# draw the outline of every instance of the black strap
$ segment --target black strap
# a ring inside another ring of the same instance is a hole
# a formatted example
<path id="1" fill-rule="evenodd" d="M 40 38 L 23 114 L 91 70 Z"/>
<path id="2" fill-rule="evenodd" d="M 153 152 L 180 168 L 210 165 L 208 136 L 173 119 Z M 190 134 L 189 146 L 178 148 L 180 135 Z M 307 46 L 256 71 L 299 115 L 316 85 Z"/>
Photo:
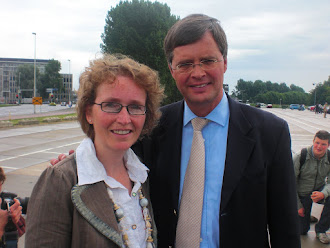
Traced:
<path id="1" fill-rule="evenodd" d="M 306 160 L 307 154 L 307 148 L 303 148 L 301 151 L 300 162 L 300 170 L 302 166 L 302 164 L 303 166 Z"/>
<path id="2" fill-rule="evenodd" d="M 303 148 L 301 151 L 300 162 L 300 170 L 302 166 L 302 164 L 303 166 L 306 160 L 307 154 L 307 148 Z M 329 163 L 330 163 L 330 150 L 327 150 L 327 155 Z"/>

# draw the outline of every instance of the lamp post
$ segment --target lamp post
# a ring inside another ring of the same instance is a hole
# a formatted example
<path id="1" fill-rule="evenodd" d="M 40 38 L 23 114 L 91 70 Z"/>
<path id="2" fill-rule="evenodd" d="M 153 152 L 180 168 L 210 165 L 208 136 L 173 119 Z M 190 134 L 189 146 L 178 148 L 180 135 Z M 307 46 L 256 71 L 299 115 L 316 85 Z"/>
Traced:
<path id="1" fill-rule="evenodd" d="M 70 69 L 70 61 L 71 63 L 70 59 L 68 59 L 69 65 L 69 73 L 68 77 L 69 81 L 68 79 L 69 83 L 69 88 L 68 86 L 69 90 L 69 105 L 71 105 L 71 84 Z"/>
<path id="2" fill-rule="evenodd" d="M 315 83 L 312 84 L 315 85 L 315 91 L 314 89 L 315 93 L 314 101 L 314 105 L 316 108 L 316 90 L 317 84 Z"/>
<path id="3" fill-rule="evenodd" d="M 36 97 L 36 33 L 31 33 L 35 36 L 34 51 L 34 86 L 33 93 L 34 91 L 33 97 Z M 34 103 L 34 115 L 36 112 L 36 106 Z"/>
<path id="4" fill-rule="evenodd" d="M 18 104 L 20 104 L 20 99 L 21 91 L 20 87 L 21 83 L 20 85 L 20 80 L 21 72 L 19 72 L 19 83 L 18 96 Z"/>

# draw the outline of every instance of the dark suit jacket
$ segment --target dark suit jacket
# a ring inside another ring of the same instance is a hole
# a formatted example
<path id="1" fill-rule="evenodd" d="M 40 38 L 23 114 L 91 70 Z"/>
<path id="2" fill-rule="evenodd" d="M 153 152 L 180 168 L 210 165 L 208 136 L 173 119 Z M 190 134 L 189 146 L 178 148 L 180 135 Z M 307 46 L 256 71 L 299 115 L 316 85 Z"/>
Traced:
<path id="1" fill-rule="evenodd" d="M 291 153 L 291 142 L 287 122 L 265 111 L 241 104 L 228 97 L 230 112 L 226 157 L 220 208 L 220 248 L 251 247 L 256 248 L 267 247 L 270 241 L 272 248 L 295 248 L 300 247 L 300 240 L 297 210 L 295 179 Z M 184 103 L 181 101 L 162 108 L 162 115 L 159 125 L 154 131 L 151 137 L 143 139 L 133 147 L 137 154 L 150 169 L 150 191 L 158 234 L 158 247 L 174 246 L 176 228 L 178 217 L 178 206 L 180 175 L 181 145 L 183 114 Z M 270 235 L 268 237 L 267 228 L 269 228 Z"/>
<path id="2" fill-rule="evenodd" d="M 77 169 L 74 157 L 72 155 L 55 166 L 47 168 L 40 177 L 34 188 L 28 205 L 27 218 L 27 228 L 25 240 L 25 247 L 29 248 L 33 247 L 37 248 L 42 247 L 80 248 L 85 247 L 107 247 L 112 248 L 123 247 L 122 235 L 118 227 L 117 221 L 113 209 L 113 203 L 108 194 L 104 182 L 100 182 L 90 185 L 77 186 Z M 142 188 L 143 193 L 149 200 L 148 183 L 143 183 Z M 154 227 L 153 238 L 157 235 Z M 148 206 L 152 216 L 152 207 Z"/>

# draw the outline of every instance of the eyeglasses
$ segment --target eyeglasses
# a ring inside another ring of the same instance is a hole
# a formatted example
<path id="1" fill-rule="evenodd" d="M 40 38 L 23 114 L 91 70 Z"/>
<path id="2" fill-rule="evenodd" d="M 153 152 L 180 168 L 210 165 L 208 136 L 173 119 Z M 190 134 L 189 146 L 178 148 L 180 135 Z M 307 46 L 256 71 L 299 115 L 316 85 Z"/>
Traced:
<path id="1" fill-rule="evenodd" d="M 178 72 L 183 74 L 187 73 L 191 73 L 196 65 L 199 65 L 204 71 L 212 69 L 216 67 L 216 63 L 223 61 L 224 60 L 208 59 L 206 60 L 201 60 L 200 63 L 195 64 L 191 63 L 187 63 L 179 64 L 174 68 L 171 69 L 175 70 L 179 71 Z"/>
<path id="2" fill-rule="evenodd" d="M 145 115 L 146 113 L 146 106 L 139 105 L 135 104 L 131 104 L 126 106 L 123 106 L 122 104 L 114 102 L 103 102 L 99 104 L 97 103 L 93 103 L 100 106 L 101 106 L 101 110 L 104 112 L 109 113 L 118 113 L 123 109 L 121 108 L 126 107 L 127 110 L 130 115 Z"/>

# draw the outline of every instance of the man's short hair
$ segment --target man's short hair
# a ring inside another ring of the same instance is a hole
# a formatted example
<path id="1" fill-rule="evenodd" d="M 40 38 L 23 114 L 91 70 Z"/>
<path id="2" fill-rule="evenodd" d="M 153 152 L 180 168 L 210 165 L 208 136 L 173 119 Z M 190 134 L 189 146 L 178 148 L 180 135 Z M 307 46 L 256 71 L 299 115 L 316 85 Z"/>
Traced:
<path id="1" fill-rule="evenodd" d="M 211 32 L 212 35 L 225 61 L 227 58 L 228 47 L 226 35 L 218 20 L 203 14 L 191 14 L 181 20 L 177 21 L 170 29 L 167 34 L 164 40 L 164 50 L 167 61 L 170 65 L 172 63 L 173 55 L 173 51 L 176 47 L 191 44 L 196 42 L 202 38 L 207 31 Z"/>
<path id="2" fill-rule="evenodd" d="M 324 130 L 321 130 L 319 131 L 315 134 L 314 139 L 314 141 L 316 137 L 322 140 L 328 140 L 328 144 L 330 144 L 330 133 L 328 131 Z"/>

